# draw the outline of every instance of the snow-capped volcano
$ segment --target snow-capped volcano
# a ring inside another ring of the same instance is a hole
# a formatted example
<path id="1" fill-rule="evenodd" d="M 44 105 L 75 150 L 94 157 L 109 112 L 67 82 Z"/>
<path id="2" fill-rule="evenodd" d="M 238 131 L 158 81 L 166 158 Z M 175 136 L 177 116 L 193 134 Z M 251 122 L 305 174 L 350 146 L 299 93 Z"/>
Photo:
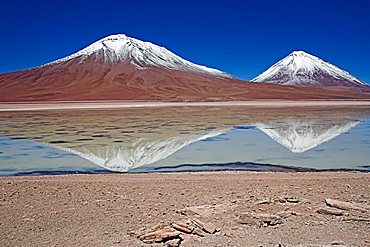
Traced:
<path id="1" fill-rule="evenodd" d="M 151 66 L 169 69 L 171 70 L 188 71 L 202 74 L 206 74 L 217 77 L 224 77 L 228 78 L 232 77 L 228 74 L 219 70 L 196 64 L 195 64 L 184 59 L 163 47 L 154 44 L 149 42 L 145 42 L 134 38 L 129 37 L 124 34 L 117 34 L 108 36 L 95 42 L 83 49 L 71 55 L 49 63 L 45 65 L 49 65 L 67 62 L 74 59 L 78 59 L 81 64 L 86 60 L 92 58 L 114 65 L 121 61 L 127 61 L 139 69 L 144 69 Z"/>
<path id="2" fill-rule="evenodd" d="M 368 98 L 367 94 L 344 90 L 323 90 L 319 88 L 304 89 L 284 86 L 249 83 L 237 79 L 221 71 L 192 63 L 178 56 L 165 48 L 121 34 L 109 36 L 95 42 L 83 49 L 71 55 L 35 68 L 3 74 L 0 74 L 0 102 L 58 101 L 125 100 L 166 101 L 218 101 L 264 99 L 323 99 Z"/>
<path id="3" fill-rule="evenodd" d="M 193 100 L 198 101 L 206 97 L 215 98 L 225 91 L 226 97 L 231 93 L 243 93 L 244 83 L 221 71 L 192 63 L 182 58 L 165 48 L 149 42 L 145 42 L 122 34 L 108 36 L 95 42 L 79 51 L 68 56 L 35 68 L 0 75 L 0 101 L 33 101 L 56 100 L 72 100 L 76 101 L 85 100 L 165 100 L 169 101 Z"/>
<path id="4" fill-rule="evenodd" d="M 295 51 L 272 66 L 264 72 L 252 80 L 254 82 L 261 82 L 278 84 L 282 85 L 299 86 L 330 87 L 359 87 L 367 85 L 347 72 L 321 59 L 303 51 Z"/>

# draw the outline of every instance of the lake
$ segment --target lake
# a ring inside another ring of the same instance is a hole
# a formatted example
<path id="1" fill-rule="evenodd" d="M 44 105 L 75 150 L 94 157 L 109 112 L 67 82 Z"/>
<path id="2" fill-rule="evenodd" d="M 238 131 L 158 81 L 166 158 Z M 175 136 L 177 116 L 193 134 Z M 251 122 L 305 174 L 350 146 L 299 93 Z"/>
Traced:
<path id="1" fill-rule="evenodd" d="M 66 110 L 15 112 L 2 112 L 0 116 L 0 175 L 23 175 L 77 173 L 142 172 L 199 171 L 214 170 L 302 171 L 313 170 L 342 169 L 370 171 L 370 107 L 363 106 L 351 107 L 287 107 L 283 108 L 239 107 L 179 107 L 89 110 Z"/>

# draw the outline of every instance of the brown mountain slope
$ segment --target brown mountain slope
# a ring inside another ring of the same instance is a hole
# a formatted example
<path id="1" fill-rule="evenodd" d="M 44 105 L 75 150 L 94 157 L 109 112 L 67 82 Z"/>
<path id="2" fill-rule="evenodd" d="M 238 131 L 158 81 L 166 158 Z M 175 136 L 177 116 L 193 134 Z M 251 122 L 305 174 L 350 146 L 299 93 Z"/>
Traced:
<path id="1" fill-rule="evenodd" d="M 82 62 L 75 59 L 32 69 L 0 75 L 0 102 L 48 101 L 113 100 L 182 101 L 239 100 L 270 99 L 345 99 L 356 98 L 369 99 L 370 95 L 348 91 L 338 91 L 313 88 L 303 88 L 257 83 L 249 83 L 232 78 L 219 78 L 204 74 L 184 71 L 179 71 L 156 67 L 150 67 L 138 69 L 130 63 L 123 61 L 112 64 L 97 60 L 96 57 L 90 57 Z"/>
<path id="2" fill-rule="evenodd" d="M 238 100 L 269 99 L 331 99 L 370 98 L 368 95 L 350 91 L 332 91 L 316 88 L 303 88 L 287 87 L 279 85 L 270 85 L 262 83 L 248 83 L 236 79 L 224 72 L 193 63 L 184 59 L 163 47 L 154 44 L 129 37 L 123 34 L 108 36 L 95 42 L 74 54 L 37 68 L 0 75 L 0 102 L 49 101 L 117 100 L 173 101 L 205 101 Z"/>

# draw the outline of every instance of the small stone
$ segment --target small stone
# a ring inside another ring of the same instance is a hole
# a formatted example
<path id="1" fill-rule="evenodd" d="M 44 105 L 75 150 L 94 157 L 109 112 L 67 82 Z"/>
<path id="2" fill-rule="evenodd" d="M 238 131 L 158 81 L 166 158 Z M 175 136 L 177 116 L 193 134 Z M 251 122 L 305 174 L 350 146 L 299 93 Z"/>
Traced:
<path id="1" fill-rule="evenodd" d="M 363 212 L 367 212 L 367 209 L 364 208 L 356 205 L 352 203 L 340 201 L 332 199 L 325 199 L 326 204 L 331 207 L 333 207 L 344 210 L 354 210 Z"/>
<path id="2" fill-rule="evenodd" d="M 293 211 L 287 210 L 288 211 L 284 211 L 286 210 L 279 212 L 275 215 L 282 217 L 280 218 L 288 218 L 293 215 L 296 216 L 299 214 Z"/>
<path id="3" fill-rule="evenodd" d="M 193 218 L 193 223 L 198 227 L 201 229 L 203 229 L 204 225 L 204 223 L 200 220 L 195 218 L 194 220 Z"/>
<path id="4" fill-rule="evenodd" d="M 277 197 L 276 200 L 277 201 L 281 203 L 285 203 L 287 201 L 285 199 L 281 197 Z"/>
<path id="5" fill-rule="evenodd" d="M 161 229 L 165 229 L 164 228 L 169 226 L 169 225 L 162 222 L 156 225 L 149 230 L 154 231 L 156 231 Z"/>
<path id="6" fill-rule="evenodd" d="M 329 215 L 341 216 L 343 215 L 343 211 L 334 209 L 326 208 L 319 208 L 318 210 L 317 208 L 317 213 Z"/>
<path id="7" fill-rule="evenodd" d="M 345 242 L 341 241 L 333 241 L 332 240 L 331 245 L 346 245 Z"/>
<path id="8" fill-rule="evenodd" d="M 299 203 L 299 199 L 291 198 L 286 198 L 286 201 L 290 203 Z"/>
<path id="9" fill-rule="evenodd" d="M 204 231 L 210 233 L 210 234 L 214 234 L 216 232 L 216 228 L 213 224 L 208 222 L 209 223 L 205 223 L 203 229 Z"/>
<path id="10" fill-rule="evenodd" d="M 188 226 L 185 224 L 178 222 L 176 223 L 172 223 L 171 226 L 175 229 L 181 231 L 181 232 L 190 233 L 194 230 L 194 227 L 190 226 Z"/>
<path id="11" fill-rule="evenodd" d="M 241 215 L 239 219 L 241 224 L 255 225 L 260 226 L 273 226 L 284 223 L 283 222 L 282 219 L 280 216 L 271 214 L 263 213 L 245 213 Z"/>
<path id="12" fill-rule="evenodd" d="M 201 229 L 208 233 L 212 234 L 216 232 L 216 227 L 211 223 L 205 223 L 201 221 L 198 219 L 193 219 L 194 224 Z"/>
<path id="13" fill-rule="evenodd" d="M 267 199 L 263 200 L 256 202 L 256 204 L 267 204 L 271 203 L 271 200 L 270 199 Z"/>
<path id="14" fill-rule="evenodd" d="M 195 235 L 202 237 L 206 236 L 205 235 L 205 232 L 201 229 L 199 228 L 195 228 L 192 233 Z"/>
<path id="15" fill-rule="evenodd" d="M 178 231 L 171 228 L 166 228 L 152 232 L 149 232 L 138 237 L 140 240 L 146 243 L 151 243 L 168 241 L 166 240 L 176 238 L 182 233 Z"/>
<path id="16" fill-rule="evenodd" d="M 165 245 L 167 247 L 176 247 L 180 246 L 181 240 L 178 238 L 174 239 L 173 239 L 166 242 Z"/>

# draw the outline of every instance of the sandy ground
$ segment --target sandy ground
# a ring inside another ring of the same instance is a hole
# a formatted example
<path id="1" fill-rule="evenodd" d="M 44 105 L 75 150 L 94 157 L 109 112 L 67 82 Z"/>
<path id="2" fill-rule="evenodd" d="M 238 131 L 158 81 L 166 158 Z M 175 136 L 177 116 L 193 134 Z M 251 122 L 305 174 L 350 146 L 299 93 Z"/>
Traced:
<path id="1" fill-rule="evenodd" d="M 195 218 L 218 228 L 215 234 L 205 233 L 203 237 L 192 234 L 182 234 L 180 246 L 280 246 L 347 246 L 370 246 L 370 174 L 366 173 L 333 172 L 309 173 L 208 172 L 204 173 L 72 175 L 32 177 L 0 177 L 0 246 L 164 246 L 164 243 L 146 244 L 136 237 L 159 223 L 167 224 L 180 221 L 189 223 Z M 351 203 L 352 209 L 342 210 L 324 205 L 327 198 Z M 319 207 L 331 211 L 341 216 L 318 213 Z M 269 222 L 260 218 L 273 217 Z"/>
<path id="2" fill-rule="evenodd" d="M 97 102 L 49 102 L 27 103 L 0 103 L 0 111 L 22 111 L 45 110 L 55 110 L 78 109 L 103 109 L 126 108 L 158 107 L 173 107 L 196 106 L 240 106 L 263 107 L 286 107 L 309 106 L 366 106 L 370 105 L 370 100 L 356 100 L 350 101 L 342 100 L 344 101 L 337 100 L 329 101 L 325 100 L 321 101 L 307 101 L 301 100 L 297 101 L 277 100 L 256 100 L 254 101 L 238 101 L 216 102 L 128 102 L 120 101 L 116 102 L 112 101 L 104 102 L 105 101 Z"/>

